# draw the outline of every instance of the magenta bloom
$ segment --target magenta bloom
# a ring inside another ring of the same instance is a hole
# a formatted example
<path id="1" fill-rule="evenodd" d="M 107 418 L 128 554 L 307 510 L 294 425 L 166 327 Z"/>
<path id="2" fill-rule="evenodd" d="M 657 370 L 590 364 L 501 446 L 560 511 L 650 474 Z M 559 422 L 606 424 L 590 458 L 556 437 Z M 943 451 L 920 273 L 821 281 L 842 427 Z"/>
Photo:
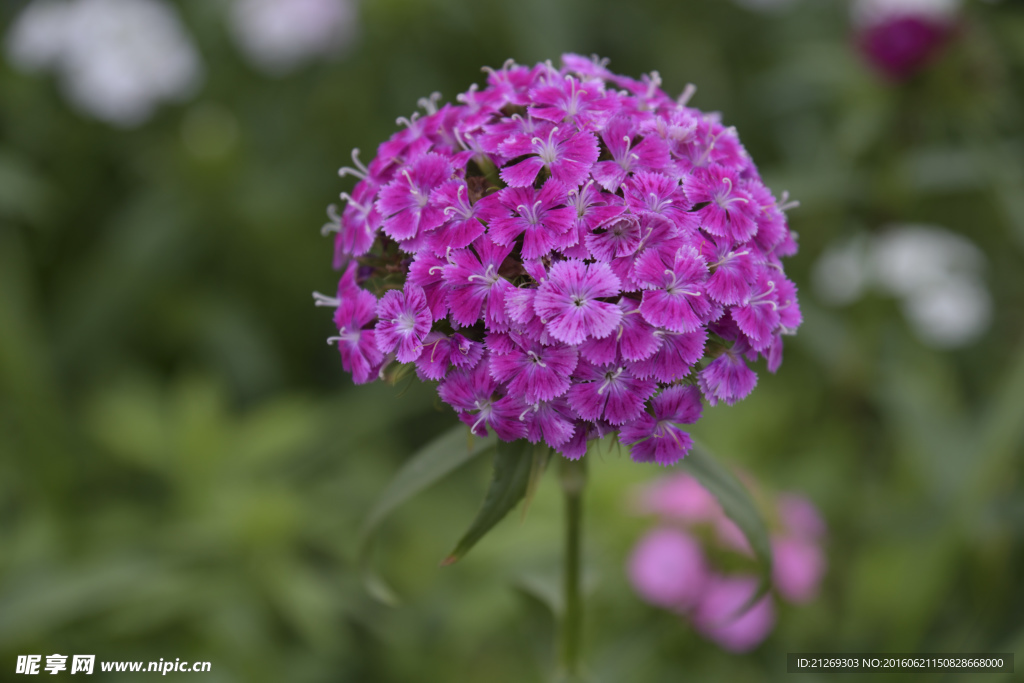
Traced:
<path id="1" fill-rule="evenodd" d="M 548 179 L 539 191 L 531 187 L 511 188 L 497 196 L 497 208 L 491 201 L 483 215 L 490 221 L 489 234 L 495 243 L 501 245 L 511 245 L 518 236 L 525 233 L 522 249 L 522 258 L 533 259 L 542 257 L 558 246 L 565 244 L 564 236 L 572 230 L 574 223 L 573 210 L 565 205 L 567 196 L 565 188 L 554 179 Z"/>
<path id="2" fill-rule="evenodd" d="M 679 333 L 691 332 L 699 329 L 713 310 L 704 293 L 704 283 L 708 275 L 707 266 L 697 250 L 691 247 L 683 247 L 670 256 L 657 249 L 649 249 L 636 261 L 634 278 L 645 288 L 639 312 L 652 325 Z"/>
<path id="3" fill-rule="evenodd" d="M 420 230 L 432 230 L 444 222 L 444 212 L 430 203 L 430 192 L 451 176 L 451 165 L 441 154 L 429 153 L 421 156 L 381 190 L 377 208 L 384 217 L 382 230 L 390 237 L 398 241 L 405 241 L 417 236 Z"/>
<path id="4" fill-rule="evenodd" d="M 587 265 L 582 261 L 569 260 L 556 263 L 537 291 L 534 308 L 551 337 L 567 344 L 577 345 L 589 338 L 605 338 L 617 327 L 622 314 L 621 309 L 614 304 L 601 301 L 601 297 L 613 297 L 619 292 L 620 284 L 618 279 L 606 264 L 598 263 Z"/>
<path id="5" fill-rule="evenodd" d="M 670 165 L 669 149 L 665 143 L 655 137 L 644 137 L 638 142 L 634 142 L 636 121 L 631 117 L 620 114 L 610 121 L 601 136 L 614 160 L 597 162 L 592 169 L 593 178 L 607 191 L 616 192 L 632 171 L 651 170 L 660 170 Z"/>
<path id="6" fill-rule="evenodd" d="M 732 403 L 748 394 L 758 379 L 749 365 L 763 358 L 772 373 L 782 364 L 784 339 L 802 323 L 796 288 L 785 276 L 780 259 L 797 251 L 784 209 L 795 205 L 769 191 L 733 128 L 663 91 L 657 73 L 636 79 L 611 73 L 603 62 L 566 54 L 559 69 L 548 62 L 529 67 L 509 62 L 443 106 L 434 97 L 421 100 L 425 115 L 410 115 L 364 167 L 357 155 L 341 175 L 357 177 L 343 210 L 331 209 L 325 232 L 335 233 L 333 265 L 345 269 L 336 298 L 318 295 L 318 304 L 334 306 L 342 364 L 358 383 L 396 375 L 386 366 L 412 362 L 421 381 L 437 382 L 439 394 L 478 435 L 492 430 L 503 440 L 525 439 L 548 445 L 570 458 L 582 457 L 592 440 L 617 434 L 637 461 L 670 464 L 687 454 L 691 440 L 681 426 L 699 418 L 702 401 Z"/>
<path id="7" fill-rule="evenodd" d="M 574 132 L 574 126 L 551 126 L 537 130 L 538 135 L 528 139 L 524 136 L 513 137 L 499 146 L 499 152 L 509 158 L 530 155 L 524 160 L 502 170 L 501 177 L 511 187 L 531 187 L 541 169 L 547 169 L 553 178 L 567 188 L 577 187 L 589 178 L 590 169 L 600 154 L 596 137 L 590 132 Z"/>
<path id="8" fill-rule="evenodd" d="M 527 404 L 533 404 L 539 401 L 549 401 L 565 394 L 569 390 L 570 382 L 569 377 L 575 368 L 578 360 L 577 350 L 569 346 L 543 346 L 538 343 L 530 343 L 525 347 L 516 346 L 509 353 L 490 357 L 491 372 L 495 379 L 507 385 L 509 394 L 523 398 Z"/>
<path id="9" fill-rule="evenodd" d="M 518 403 L 500 395 L 498 385 L 490 375 L 488 360 L 484 358 L 473 368 L 459 368 L 450 372 L 438 388 L 440 398 L 457 410 L 459 419 L 470 426 L 472 432 L 481 436 L 486 436 L 488 426 L 503 440 L 512 441 L 526 436 L 526 424 L 519 419 L 524 407 L 523 403 Z"/>
<path id="10" fill-rule="evenodd" d="M 757 376 L 747 365 L 741 352 L 737 348 L 742 342 L 738 342 L 733 348 L 728 350 L 701 371 L 699 375 L 699 380 L 701 388 L 710 405 L 715 406 L 720 400 L 731 406 L 737 401 L 747 396 L 753 389 L 757 382 Z"/>
<path id="11" fill-rule="evenodd" d="M 379 320 L 376 329 L 376 341 L 378 349 L 384 353 L 395 352 L 397 360 L 403 363 L 417 360 L 423 348 L 423 342 L 431 327 L 432 319 L 423 288 L 413 284 L 407 284 L 404 291 L 392 290 L 386 293 L 377 306 L 377 316 Z"/>
<path id="12" fill-rule="evenodd" d="M 448 287 L 448 304 L 454 321 L 460 325 L 470 326 L 474 324 L 484 315 L 490 324 L 500 326 L 506 319 L 504 300 L 505 294 L 511 287 L 510 283 L 497 273 L 501 264 L 511 251 L 511 247 L 501 247 L 494 244 L 487 235 L 482 235 L 474 244 L 475 250 L 460 250 L 449 255 L 449 265 L 444 268 L 444 279 Z"/>
<path id="13" fill-rule="evenodd" d="M 376 316 L 377 300 L 371 293 L 366 291 L 359 291 L 352 296 L 343 300 L 336 310 L 335 321 L 339 334 L 330 341 L 337 341 L 343 369 L 352 373 L 354 382 L 361 385 L 375 378 L 384 356 L 377 348 L 375 330 L 365 328 Z"/>
<path id="14" fill-rule="evenodd" d="M 432 380 L 439 380 L 443 379 L 450 367 L 465 368 L 474 368 L 481 359 L 484 352 L 483 344 L 471 341 L 462 335 L 457 333 L 449 337 L 437 332 L 432 332 L 427 335 L 424 345 L 424 350 L 416 361 L 417 374 L 421 379 Z"/>
<path id="15" fill-rule="evenodd" d="M 435 207 L 440 208 L 447 221 L 445 230 L 434 230 L 431 234 L 431 246 L 436 254 L 443 255 L 450 249 L 460 249 L 468 246 L 485 232 L 485 227 L 477 217 L 477 207 L 470 204 L 467 183 L 462 180 L 450 180 L 434 190 L 431 196 L 431 201 Z"/>
<path id="16" fill-rule="evenodd" d="M 616 107 L 615 98 L 606 95 L 603 88 L 580 80 L 572 76 L 551 78 L 547 84 L 535 88 L 530 94 L 531 103 L 529 110 L 531 116 L 556 123 L 568 122 L 573 123 L 583 130 L 602 124 Z"/>
<path id="17" fill-rule="evenodd" d="M 903 81 L 922 70 L 940 53 L 953 34 L 953 27 L 951 23 L 940 18 L 926 15 L 903 14 L 890 17 L 866 27 L 860 32 L 857 42 L 863 54 L 875 68 L 892 81 Z"/>
<path id="18" fill-rule="evenodd" d="M 753 237 L 757 230 L 750 194 L 745 191 L 737 174 L 728 168 L 718 165 L 713 165 L 707 168 L 695 168 L 685 180 L 683 185 L 687 198 L 696 205 L 703 205 L 696 212 L 702 228 L 712 236 L 724 238 L 736 243 L 742 243 Z"/>
<path id="19" fill-rule="evenodd" d="M 684 532 L 669 528 L 660 528 L 647 533 L 638 543 L 630 555 L 627 566 L 628 576 L 634 588 L 640 596 L 653 605 L 675 610 L 686 610 L 694 606 L 700 599 L 709 577 L 704 554 L 698 542 Z"/>
<path id="20" fill-rule="evenodd" d="M 644 414 L 620 430 L 620 439 L 623 443 L 632 444 L 631 453 L 636 462 L 656 462 L 664 466 L 672 465 L 685 456 L 692 446 L 692 438 L 677 425 L 694 423 L 699 419 L 701 412 L 700 392 L 692 385 L 670 387 L 657 396 L 651 403 L 655 415 Z"/>
<path id="21" fill-rule="evenodd" d="M 577 367 L 574 377 L 575 381 L 568 394 L 569 403 L 580 417 L 586 420 L 596 421 L 603 419 L 614 425 L 620 425 L 638 418 L 643 411 L 647 401 L 656 391 L 657 385 L 656 381 L 638 379 L 624 366 L 605 365 L 599 367 L 583 360 Z"/>

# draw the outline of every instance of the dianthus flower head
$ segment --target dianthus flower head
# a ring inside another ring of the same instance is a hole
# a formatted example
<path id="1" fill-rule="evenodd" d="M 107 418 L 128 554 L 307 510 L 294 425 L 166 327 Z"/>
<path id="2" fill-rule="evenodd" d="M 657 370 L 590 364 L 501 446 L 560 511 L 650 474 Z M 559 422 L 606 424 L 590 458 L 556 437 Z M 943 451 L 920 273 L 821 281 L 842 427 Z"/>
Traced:
<path id="1" fill-rule="evenodd" d="M 421 381 L 437 381 L 439 394 L 478 435 L 493 429 L 500 439 L 543 442 L 569 458 L 581 457 L 589 440 L 616 432 L 635 460 L 670 465 L 686 455 L 693 443 L 683 426 L 699 419 L 703 401 L 733 403 L 751 392 L 757 379 L 748 363 L 764 357 L 773 373 L 781 363 L 782 335 L 792 334 L 801 321 L 795 286 L 785 277 L 780 259 L 797 250 L 783 211 L 793 205 L 774 199 L 732 128 L 688 105 L 692 86 L 677 100 L 666 95 L 656 72 L 637 80 L 613 74 L 602 61 L 566 54 L 560 69 L 549 63 L 528 67 L 509 62 L 445 106 L 436 94 L 419 102 L 425 113 L 399 119 L 404 128 L 380 145 L 374 160 L 340 171 L 359 179 L 324 230 L 335 234 L 335 267 L 346 269 L 336 297 L 316 295 L 318 304 L 334 306 L 342 363 L 358 383 L 386 376 L 392 363 L 413 364 Z"/>

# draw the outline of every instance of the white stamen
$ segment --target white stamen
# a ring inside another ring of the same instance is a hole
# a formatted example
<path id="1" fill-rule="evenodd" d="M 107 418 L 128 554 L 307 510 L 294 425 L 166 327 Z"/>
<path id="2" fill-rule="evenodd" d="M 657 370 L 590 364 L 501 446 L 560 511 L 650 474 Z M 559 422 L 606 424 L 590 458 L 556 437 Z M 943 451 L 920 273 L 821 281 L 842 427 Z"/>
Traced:
<path id="1" fill-rule="evenodd" d="M 779 202 L 777 206 L 779 210 L 784 212 L 796 208 L 800 206 L 800 202 L 797 200 L 789 200 L 789 191 L 783 191 Z"/>
<path id="2" fill-rule="evenodd" d="M 324 306 L 336 308 L 341 305 L 341 300 L 338 298 L 328 296 L 316 291 L 312 293 L 315 302 L 314 306 Z"/>
<path id="3" fill-rule="evenodd" d="M 332 204 L 327 207 L 327 214 L 330 221 L 322 226 L 320 232 L 323 237 L 333 232 L 340 232 L 341 217 L 338 213 L 338 207 L 334 204 Z"/>
<path id="4" fill-rule="evenodd" d="M 681 94 L 677 99 L 677 104 L 681 107 L 685 107 L 696 92 L 697 90 L 696 86 L 692 83 L 688 83 Z"/>
<path id="5" fill-rule="evenodd" d="M 359 148 L 352 148 L 351 157 L 355 168 L 347 167 L 340 168 L 338 172 L 340 177 L 344 177 L 350 175 L 366 180 L 370 174 L 368 168 L 360 161 L 359 156 L 360 152 Z"/>
<path id="6" fill-rule="evenodd" d="M 610 375 L 606 374 L 606 379 L 602 384 L 597 391 L 598 395 L 602 395 L 605 389 L 609 387 L 613 381 L 617 379 L 623 372 L 625 368 L 620 366 L 614 373 Z"/>
<path id="7" fill-rule="evenodd" d="M 441 97 L 441 93 L 435 91 L 427 97 L 419 98 L 417 102 L 417 105 L 422 108 L 430 115 L 437 113 L 438 109 L 437 104 Z"/>

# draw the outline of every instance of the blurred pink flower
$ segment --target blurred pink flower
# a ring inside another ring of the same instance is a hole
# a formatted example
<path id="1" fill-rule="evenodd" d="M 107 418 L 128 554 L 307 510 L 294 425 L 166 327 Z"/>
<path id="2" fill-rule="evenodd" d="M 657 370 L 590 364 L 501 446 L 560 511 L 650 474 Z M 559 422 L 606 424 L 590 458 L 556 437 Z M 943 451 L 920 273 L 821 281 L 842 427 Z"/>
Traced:
<path id="1" fill-rule="evenodd" d="M 827 566 L 825 556 L 818 544 L 802 539 L 782 537 L 772 539 L 773 559 L 773 584 L 781 596 L 791 602 L 798 603 L 806 602 L 816 597 L 820 583 Z"/>
<path id="2" fill-rule="evenodd" d="M 669 609 L 684 610 L 693 606 L 703 591 L 707 576 L 707 569 L 702 548 L 689 534 L 673 528 L 659 528 L 646 534 L 634 549 L 628 561 L 628 573 L 633 586 L 644 599 L 655 605 Z"/>
<path id="3" fill-rule="evenodd" d="M 733 652 L 745 652 L 751 650 L 763 641 L 773 629 L 776 619 L 774 607 L 770 596 L 766 595 L 751 608 L 737 617 L 737 613 L 754 594 L 758 586 L 758 579 L 753 576 L 712 576 L 706 585 L 702 598 L 693 615 L 693 624 L 698 631 L 724 648 Z"/>
<path id="4" fill-rule="evenodd" d="M 714 497 L 692 477 L 686 474 L 676 474 L 659 479 L 648 486 L 636 500 L 636 507 L 641 514 L 654 514 L 669 519 L 675 519 L 686 522 L 708 522 L 722 515 L 721 509 Z"/>
<path id="5" fill-rule="evenodd" d="M 628 564 L 629 577 L 637 593 L 649 603 L 681 613 L 691 621 L 695 629 L 727 650 L 741 653 L 754 648 L 771 632 L 775 622 L 774 601 L 769 593 L 744 614 L 736 614 L 758 587 L 757 577 L 747 575 L 719 575 L 708 562 L 696 538 L 709 538 L 720 548 L 753 558 L 753 551 L 739 527 L 727 517 L 716 499 L 690 474 L 680 473 L 659 479 L 645 486 L 634 499 L 634 509 L 642 514 L 655 514 L 664 525 L 643 537 L 634 549 Z M 815 598 L 827 567 L 827 560 L 821 545 L 826 532 L 826 524 L 816 507 L 805 497 L 792 493 L 782 493 L 775 497 L 776 527 L 770 530 L 774 563 L 771 581 L 778 595 L 789 602 L 802 603 Z M 697 527 L 708 529 L 711 535 L 694 536 L 688 530 Z M 750 476 L 740 476 L 749 488 L 758 489 L 757 484 Z"/>
<path id="6" fill-rule="evenodd" d="M 777 508 L 783 525 L 789 534 L 802 539 L 815 540 L 821 539 L 826 531 L 826 525 L 817 508 L 806 498 L 797 494 L 783 493 L 777 497 Z"/>

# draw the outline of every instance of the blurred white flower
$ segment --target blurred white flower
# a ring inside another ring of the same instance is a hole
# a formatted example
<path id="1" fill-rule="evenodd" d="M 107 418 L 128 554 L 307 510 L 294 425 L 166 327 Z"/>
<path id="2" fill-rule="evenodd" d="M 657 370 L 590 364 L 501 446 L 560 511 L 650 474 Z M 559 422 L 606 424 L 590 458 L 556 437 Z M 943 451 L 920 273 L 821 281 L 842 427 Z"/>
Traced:
<path id="1" fill-rule="evenodd" d="M 859 26 L 866 26 L 889 20 L 894 17 L 909 16 L 926 17 L 936 20 L 948 20 L 956 15 L 960 7 L 960 0 L 855 0 L 851 7 L 851 12 L 854 23 Z"/>
<path id="2" fill-rule="evenodd" d="M 18 15 L 7 36 L 7 52 L 12 64 L 26 71 L 53 70 L 59 77 L 63 92 L 76 107 L 100 119 L 119 126 L 135 126 L 146 120 L 162 100 L 182 100 L 193 92 L 201 79 L 202 65 L 194 44 L 182 25 L 174 8 L 158 0 L 34 0 Z"/>
<path id="3" fill-rule="evenodd" d="M 966 238 L 938 227 L 923 225 L 893 225 L 871 238 L 861 235 L 848 243 L 827 249 L 814 266 L 813 281 L 817 294 L 824 302 L 835 305 L 845 305 L 857 300 L 869 285 L 902 300 L 904 313 L 917 336 L 924 342 L 934 347 L 949 348 L 964 345 L 974 340 L 988 328 L 992 315 L 991 297 L 982 280 L 986 261 L 983 253 Z"/>
<path id="4" fill-rule="evenodd" d="M 916 291 L 903 300 L 905 314 L 921 339 L 934 347 L 947 348 L 958 347 L 975 340 L 991 323 L 992 305 L 989 293 L 982 283 L 973 279 L 958 277 L 937 284 L 933 287 Z"/>
<path id="5" fill-rule="evenodd" d="M 933 226 L 908 224 L 893 226 L 874 237 L 871 248 L 872 279 L 883 289 L 897 296 L 908 296 L 924 289 L 935 287 L 951 279 L 975 279 L 985 266 L 984 255 L 975 245 L 962 236 Z"/>
<path id="6" fill-rule="evenodd" d="M 355 36 L 357 25 L 356 9 L 353 0 L 234 0 L 230 13 L 231 29 L 243 53 L 254 66 L 272 75 L 282 75 L 315 58 L 339 53 L 350 44 Z"/>

